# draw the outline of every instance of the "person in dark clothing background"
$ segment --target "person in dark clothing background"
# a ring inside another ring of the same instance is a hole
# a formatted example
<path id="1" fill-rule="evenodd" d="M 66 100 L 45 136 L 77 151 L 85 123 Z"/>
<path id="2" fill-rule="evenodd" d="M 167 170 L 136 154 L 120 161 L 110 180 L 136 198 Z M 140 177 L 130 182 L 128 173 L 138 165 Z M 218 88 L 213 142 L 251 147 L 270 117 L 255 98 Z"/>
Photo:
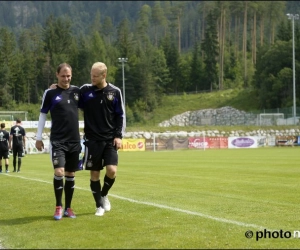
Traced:
<path id="1" fill-rule="evenodd" d="M 26 142 L 26 134 L 25 130 L 21 125 L 21 119 L 18 118 L 15 125 L 11 127 L 9 141 L 9 150 L 12 150 L 13 156 L 13 168 L 14 168 L 13 172 L 20 172 L 22 162 L 21 158 L 24 157 Z M 18 162 L 17 160 L 18 157 Z"/>
<path id="2" fill-rule="evenodd" d="M 2 163 L 2 159 L 4 159 L 5 163 L 5 167 L 6 173 L 7 173 L 11 172 L 8 170 L 9 162 L 9 134 L 5 129 L 5 123 L 1 123 L 0 128 L 0 173 L 2 172 L 2 168 L 3 164 Z"/>

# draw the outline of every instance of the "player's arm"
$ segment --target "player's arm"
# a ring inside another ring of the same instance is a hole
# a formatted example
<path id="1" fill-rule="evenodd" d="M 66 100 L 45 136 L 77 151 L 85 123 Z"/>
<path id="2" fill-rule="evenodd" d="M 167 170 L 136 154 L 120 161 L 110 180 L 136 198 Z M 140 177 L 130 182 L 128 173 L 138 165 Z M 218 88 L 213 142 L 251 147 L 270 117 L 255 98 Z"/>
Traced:
<path id="1" fill-rule="evenodd" d="M 43 150 L 44 146 L 42 139 L 42 133 L 45 126 L 46 120 L 46 114 L 41 112 L 39 116 L 38 126 L 37 130 L 36 139 L 36 143 L 35 145 L 38 150 L 41 151 Z"/>
<path id="2" fill-rule="evenodd" d="M 7 133 L 5 137 L 6 139 L 8 149 L 9 147 L 9 133 Z"/>
<path id="3" fill-rule="evenodd" d="M 124 133 L 126 125 L 126 120 L 124 106 L 121 94 L 121 92 L 119 92 L 119 100 L 120 100 L 115 107 L 116 123 L 114 143 L 114 147 L 115 145 L 117 149 L 120 149 L 122 146 L 122 140 Z"/>
<path id="4" fill-rule="evenodd" d="M 12 142 L 13 135 L 11 134 L 9 137 L 9 150 L 13 149 L 12 148 L 12 144 L 11 146 Z"/>
<path id="5" fill-rule="evenodd" d="M 26 144 L 26 136 L 24 134 L 22 140 L 23 140 L 23 144 L 24 150 L 25 152 Z"/>

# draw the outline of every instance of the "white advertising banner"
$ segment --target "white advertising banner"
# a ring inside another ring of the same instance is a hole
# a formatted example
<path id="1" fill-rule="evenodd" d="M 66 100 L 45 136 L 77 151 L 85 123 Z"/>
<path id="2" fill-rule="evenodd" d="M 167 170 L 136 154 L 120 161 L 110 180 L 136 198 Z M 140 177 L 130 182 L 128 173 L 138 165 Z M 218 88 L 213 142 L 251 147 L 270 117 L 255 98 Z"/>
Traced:
<path id="1" fill-rule="evenodd" d="M 258 146 L 257 137 L 251 136 L 245 136 L 243 137 L 228 137 L 228 148 L 257 148 Z"/>
<path id="2" fill-rule="evenodd" d="M 258 147 L 265 147 L 272 146 L 276 146 L 276 137 L 274 136 L 256 136 L 258 144 Z"/>

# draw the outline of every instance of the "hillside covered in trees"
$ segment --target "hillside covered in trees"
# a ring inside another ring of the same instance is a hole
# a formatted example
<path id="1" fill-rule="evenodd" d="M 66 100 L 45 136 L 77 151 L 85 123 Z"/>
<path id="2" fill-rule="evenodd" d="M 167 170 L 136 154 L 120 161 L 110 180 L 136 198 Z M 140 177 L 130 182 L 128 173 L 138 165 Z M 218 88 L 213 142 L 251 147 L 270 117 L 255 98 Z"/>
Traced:
<path id="1" fill-rule="evenodd" d="M 190 93 L 215 91 L 227 89 L 249 89 L 257 93 L 258 100 L 257 107 L 262 109 L 291 107 L 293 100 L 293 80 L 292 23 L 295 28 L 295 72 L 299 72 L 300 50 L 300 20 L 295 17 L 294 22 L 286 16 L 287 12 L 295 15 L 300 13 L 300 3 L 296 1 L 0 1 L 0 110 L 11 109 L 19 104 L 36 104 L 40 103 L 43 92 L 52 83 L 56 81 L 55 75 L 56 67 L 63 62 L 69 62 L 73 68 L 72 84 L 79 86 L 90 81 L 90 66 L 97 61 L 102 61 L 108 65 L 108 80 L 123 90 L 122 65 L 117 58 L 128 58 L 124 66 L 126 101 L 126 111 L 130 122 L 143 122 L 149 113 L 159 106 L 162 98 L 166 95 L 186 92 Z M 296 73 L 296 86 L 297 106 L 300 99 L 300 75 Z"/>

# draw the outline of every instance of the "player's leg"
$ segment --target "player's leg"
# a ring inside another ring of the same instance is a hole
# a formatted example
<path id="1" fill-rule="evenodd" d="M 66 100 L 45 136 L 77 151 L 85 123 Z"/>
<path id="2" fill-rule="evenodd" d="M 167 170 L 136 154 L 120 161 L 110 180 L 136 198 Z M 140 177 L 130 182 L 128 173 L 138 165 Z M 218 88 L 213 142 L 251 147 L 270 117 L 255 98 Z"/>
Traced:
<path id="1" fill-rule="evenodd" d="M 24 157 L 24 149 L 22 145 L 20 145 L 17 150 L 18 161 L 17 164 L 18 168 L 17 172 L 20 172 L 20 170 L 22 162 L 22 157 Z"/>
<path id="2" fill-rule="evenodd" d="M 0 173 L 2 173 L 2 153 L 0 151 Z"/>
<path id="3" fill-rule="evenodd" d="M 64 187 L 64 180 L 63 182 L 64 176 L 65 156 L 59 143 L 56 143 L 50 142 L 50 148 L 49 146 L 52 164 L 54 169 L 54 173 L 53 184 L 56 203 L 56 207 L 54 215 L 54 219 L 59 221 L 62 217 L 63 213 L 62 202 L 62 198 Z"/>
<path id="4" fill-rule="evenodd" d="M 6 172 L 7 173 L 11 172 L 8 170 L 9 162 L 9 153 L 7 150 L 4 154 L 4 159 Z"/>
<path id="5" fill-rule="evenodd" d="M 68 143 L 68 152 L 66 152 L 65 176 L 65 184 L 64 188 L 65 194 L 65 203 L 64 216 L 71 218 L 76 218 L 76 216 L 73 211 L 71 207 L 71 204 L 73 197 L 75 186 L 75 171 L 78 171 L 79 155 L 81 151 L 81 147 L 80 143 L 76 143 L 72 144 Z"/>
<path id="6" fill-rule="evenodd" d="M 65 197 L 65 201 L 64 216 L 67 217 L 72 218 L 76 218 L 76 216 L 73 211 L 71 207 L 71 204 L 73 197 L 75 186 L 75 172 L 73 172 L 65 171 L 65 183 L 64 187 Z"/>
<path id="7" fill-rule="evenodd" d="M 110 211 L 111 207 L 110 201 L 109 201 L 108 197 L 108 193 L 109 191 L 112 187 L 115 181 L 116 177 L 118 161 L 118 152 L 115 147 L 111 143 L 107 143 L 106 147 L 105 148 L 103 156 L 104 160 L 104 166 L 106 166 L 106 173 L 104 177 L 103 186 L 101 192 L 101 200 L 105 211 Z"/>
<path id="8" fill-rule="evenodd" d="M 96 206 L 96 211 L 95 215 L 98 216 L 102 216 L 105 212 L 103 206 L 102 208 L 101 199 L 101 191 L 100 174 L 100 170 L 103 169 L 102 160 L 102 154 L 105 144 L 104 142 L 85 141 L 85 170 L 89 170 L 90 172 L 90 186 Z"/>
<path id="9" fill-rule="evenodd" d="M 13 172 L 16 172 L 16 166 L 17 160 L 18 148 L 14 146 L 13 147 L 13 151 L 12 149 L 13 153 L 12 151 L 13 155 L 13 170 L 14 168 Z"/>

